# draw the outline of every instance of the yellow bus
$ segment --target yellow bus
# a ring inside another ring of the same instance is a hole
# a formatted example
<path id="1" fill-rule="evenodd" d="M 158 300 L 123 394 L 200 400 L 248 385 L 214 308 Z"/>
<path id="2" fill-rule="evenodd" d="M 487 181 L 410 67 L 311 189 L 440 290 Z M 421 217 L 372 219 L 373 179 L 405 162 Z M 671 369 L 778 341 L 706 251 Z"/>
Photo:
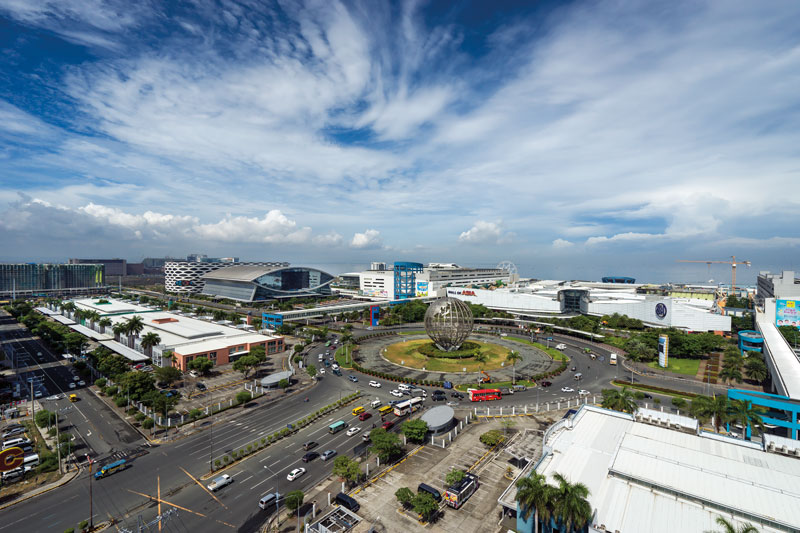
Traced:
<path id="1" fill-rule="evenodd" d="M 382 406 L 378 410 L 381 415 L 384 415 L 388 413 L 393 411 L 393 410 L 392 406 L 386 405 Z"/>

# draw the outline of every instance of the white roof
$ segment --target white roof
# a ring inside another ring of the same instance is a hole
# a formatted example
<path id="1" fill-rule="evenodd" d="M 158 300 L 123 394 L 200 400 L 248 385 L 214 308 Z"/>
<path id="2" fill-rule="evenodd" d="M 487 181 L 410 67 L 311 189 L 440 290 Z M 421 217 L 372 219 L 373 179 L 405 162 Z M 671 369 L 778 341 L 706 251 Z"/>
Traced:
<path id="1" fill-rule="evenodd" d="M 763 313 L 757 311 L 756 316 L 757 329 L 762 335 L 767 346 L 766 352 L 777 370 L 777 375 L 773 376 L 781 393 L 793 399 L 800 399 L 800 362 L 791 347 L 771 320 Z"/>
<path id="2" fill-rule="evenodd" d="M 79 333 L 84 335 L 95 340 L 109 340 L 113 338 L 111 335 L 102 334 L 82 325 L 78 324 L 70 324 L 68 327 Z"/>
<path id="3" fill-rule="evenodd" d="M 150 310 L 146 306 L 134 304 L 123 300 L 119 300 L 111 298 L 85 298 L 72 300 L 76 307 L 81 309 L 95 311 L 101 315 L 141 312 Z M 110 302 L 106 304 L 97 304 L 100 299 Z"/>
<path id="4" fill-rule="evenodd" d="M 586 405 L 574 418 L 571 429 L 563 429 L 548 440 L 554 452 L 542 461 L 537 470 L 551 478 L 557 471 L 573 482 L 582 482 L 591 490 L 589 501 L 597 512 L 595 524 L 611 531 L 700 532 L 715 528 L 714 520 L 720 515 L 728 517 L 734 512 L 737 519 L 754 523 L 764 532 L 779 531 L 761 521 L 770 521 L 792 527 L 800 527 L 800 460 L 766 452 L 750 443 L 729 439 L 709 438 L 634 421 L 631 417 Z"/>
<path id="5" fill-rule="evenodd" d="M 114 340 L 110 340 L 108 341 L 100 341 L 100 344 L 106 347 L 128 359 L 135 362 L 139 362 L 149 360 L 148 356 L 135 350 L 131 349 L 124 345 Z"/>
<path id="6" fill-rule="evenodd" d="M 36 307 L 35 310 L 47 316 L 50 316 L 58 314 L 57 312 L 51 310 L 46 307 Z"/>
<path id="7" fill-rule="evenodd" d="M 61 315 L 52 315 L 51 318 L 62 324 L 67 325 L 75 324 L 75 321 Z"/>
<path id="8" fill-rule="evenodd" d="M 228 336 L 197 342 L 192 342 L 173 346 L 174 350 L 180 354 L 188 354 L 212 351 L 224 349 L 234 345 L 264 342 L 275 338 L 253 333 L 245 334 L 237 330 L 240 334 L 236 336 Z"/>

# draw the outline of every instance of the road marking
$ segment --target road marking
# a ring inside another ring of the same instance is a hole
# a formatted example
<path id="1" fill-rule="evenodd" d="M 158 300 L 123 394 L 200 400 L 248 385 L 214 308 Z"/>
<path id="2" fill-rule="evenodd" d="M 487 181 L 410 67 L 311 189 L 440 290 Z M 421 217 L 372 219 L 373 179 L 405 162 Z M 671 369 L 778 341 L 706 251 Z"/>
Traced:
<path id="1" fill-rule="evenodd" d="M 150 499 L 151 500 L 156 500 L 160 503 L 174 507 L 202 517 L 207 517 L 207 515 L 192 510 L 178 505 L 168 501 L 153 497 L 153 496 L 128 489 L 125 489 L 130 492 Z M 237 529 L 234 525 L 218 520 L 214 520 L 217 522 L 232 528 L 233 529 Z"/>
<path id="2" fill-rule="evenodd" d="M 253 475 L 250 476 L 240 481 L 242 482 L 239 483 L 243 483 L 247 481 L 253 477 L 255 476 Z"/>
<path id="3" fill-rule="evenodd" d="M 259 460 L 259 462 L 263 462 L 267 460 L 272 456 L 269 455 L 265 457 L 264 458 Z"/>
<path id="4" fill-rule="evenodd" d="M 208 490 L 206 486 L 181 467 L 178 467 L 188 476 L 206 492 L 213 498 L 221 505 L 227 509 L 227 506 L 223 503 L 209 490 Z"/>
<path id="5" fill-rule="evenodd" d="M 265 479 L 255 485 L 251 488 L 251 490 L 268 481 L 270 481 L 270 478 L 265 478 Z M 266 494 L 270 493 L 273 489 L 271 488 L 264 494 Z"/>

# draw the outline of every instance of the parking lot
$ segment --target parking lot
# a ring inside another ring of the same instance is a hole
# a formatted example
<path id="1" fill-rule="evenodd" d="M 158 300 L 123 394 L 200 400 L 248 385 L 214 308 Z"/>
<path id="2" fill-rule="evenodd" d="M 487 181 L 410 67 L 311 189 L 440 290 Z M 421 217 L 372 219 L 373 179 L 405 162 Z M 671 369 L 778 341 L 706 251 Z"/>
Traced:
<path id="1" fill-rule="evenodd" d="M 496 529 L 502 517 L 497 499 L 520 471 L 515 462 L 508 462 L 512 457 L 502 450 L 491 452 L 479 440 L 480 435 L 492 429 L 503 430 L 500 420 L 492 420 L 472 424 L 446 448 L 426 444 L 405 461 L 370 485 L 354 494 L 361 507 L 358 513 L 364 520 L 352 531 L 365 532 L 374 525 L 377 531 L 396 532 L 406 532 L 410 530 L 440 532 L 491 531 Z M 423 482 L 432 486 L 443 494 L 446 489 L 445 475 L 454 468 L 476 473 L 480 480 L 480 488 L 457 510 L 441 504 L 442 513 L 433 523 L 425 525 L 419 522 L 412 511 L 402 512 L 394 493 L 401 487 L 407 487 L 415 493 L 419 484 Z M 546 426 L 547 422 L 533 417 L 515 417 L 515 427 L 507 429 L 509 439 L 528 429 L 526 438 L 535 440 L 531 448 L 537 456 L 541 454 L 541 428 Z"/>

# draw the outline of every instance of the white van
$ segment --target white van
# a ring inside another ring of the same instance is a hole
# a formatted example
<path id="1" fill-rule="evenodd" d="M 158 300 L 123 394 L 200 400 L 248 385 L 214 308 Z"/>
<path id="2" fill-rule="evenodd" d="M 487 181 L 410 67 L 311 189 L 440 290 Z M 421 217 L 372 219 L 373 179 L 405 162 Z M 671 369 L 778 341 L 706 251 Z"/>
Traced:
<path id="1" fill-rule="evenodd" d="M 576 380 L 577 381 L 582 379 L 582 375 L 581 373 L 578 373 L 574 374 L 574 380 Z"/>
<path id="2" fill-rule="evenodd" d="M 556 346 L 556 349 L 561 350 L 562 350 L 566 349 L 566 345 L 562 343 Z"/>
<path id="3" fill-rule="evenodd" d="M 30 444 L 29 440 L 22 438 L 15 438 L 4 441 L 2 445 L 2 449 L 13 447 L 23 444 Z"/>
<path id="4" fill-rule="evenodd" d="M 403 391 L 410 391 L 411 389 L 411 387 L 407 384 L 403 383 L 399 383 L 397 389 Z"/>
<path id="5" fill-rule="evenodd" d="M 371 408 L 375 408 L 380 406 L 381 404 L 382 406 L 382 401 L 379 399 L 375 399 L 370 403 Z"/>
<path id="6" fill-rule="evenodd" d="M 37 454 L 31 454 L 33 455 L 28 455 L 24 457 L 23 462 L 23 466 L 27 467 L 31 467 L 38 466 L 39 464 L 39 455 Z"/>
<path id="7" fill-rule="evenodd" d="M 279 493 L 275 492 L 276 493 L 270 493 L 262 497 L 259 502 L 259 506 L 262 510 L 273 509 L 277 507 L 277 502 L 279 502 L 282 497 Z"/>

